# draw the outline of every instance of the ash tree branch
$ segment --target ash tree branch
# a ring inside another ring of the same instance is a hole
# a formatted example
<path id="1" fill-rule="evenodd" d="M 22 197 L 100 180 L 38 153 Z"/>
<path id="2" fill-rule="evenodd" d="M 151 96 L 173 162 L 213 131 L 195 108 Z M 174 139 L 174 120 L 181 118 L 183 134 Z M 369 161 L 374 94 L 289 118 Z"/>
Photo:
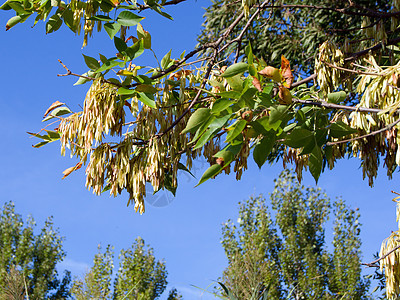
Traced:
<path id="1" fill-rule="evenodd" d="M 374 267 L 378 268 L 380 266 L 376 264 L 378 263 L 378 262 L 383 259 L 390 255 L 392 253 L 399 249 L 400 249 L 400 245 L 397 246 L 391 250 L 381 257 L 374 261 L 370 263 L 361 263 L 361 265 L 364 265 L 368 267 Z"/>
<path id="2" fill-rule="evenodd" d="M 331 142 L 326 143 L 327 147 L 328 146 L 345 143 L 361 139 L 381 133 L 391 129 L 392 128 L 400 122 L 400 119 L 399 119 L 394 122 L 390 124 L 385 127 L 375 131 L 369 133 L 361 136 L 359 136 L 349 139 L 339 141 Z"/>
<path id="3" fill-rule="evenodd" d="M 387 13 L 389 12 L 376 11 L 370 10 L 366 8 L 352 4 L 345 8 L 337 8 L 321 6 L 311 5 L 305 5 L 297 4 L 299 5 L 291 4 L 283 4 L 281 5 L 270 5 L 265 8 L 273 8 L 284 9 L 288 8 L 299 9 L 307 9 L 322 10 L 326 10 L 341 13 L 346 15 L 350 15 L 365 16 L 375 18 L 387 18 L 396 17 L 400 16 L 400 12 L 393 12 Z M 354 7 L 364 10 L 366 12 L 360 12 L 348 10 Z"/>

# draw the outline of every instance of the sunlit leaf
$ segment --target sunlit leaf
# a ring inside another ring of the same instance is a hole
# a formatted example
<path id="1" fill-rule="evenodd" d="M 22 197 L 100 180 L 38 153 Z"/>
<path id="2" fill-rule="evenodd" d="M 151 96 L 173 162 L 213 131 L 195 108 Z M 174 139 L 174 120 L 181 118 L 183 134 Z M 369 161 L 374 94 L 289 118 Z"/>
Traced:
<path id="1" fill-rule="evenodd" d="M 221 76 L 225 78 L 227 78 L 232 77 L 236 75 L 241 74 L 248 70 L 248 64 L 246 63 L 241 62 L 239 63 L 234 64 L 230 66 L 229 66 Z"/>
<path id="2" fill-rule="evenodd" d="M 188 132 L 192 132 L 193 133 L 199 128 L 202 123 L 208 120 L 211 115 L 211 110 L 208 108 L 201 108 L 199 109 L 198 109 L 191 115 L 185 128 L 181 133 L 184 134 Z"/>
<path id="3" fill-rule="evenodd" d="M 117 20 L 118 24 L 122 25 L 123 26 L 133 26 L 137 25 L 140 21 L 144 19 L 144 17 L 141 17 L 129 11 L 124 10 L 118 15 Z"/>
<path id="4" fill-rule="evenodd" d="M 86 64 L 90 69 L 94 71 L 100 67 L 100 65 L 99 63 L 95 58 L 82 54 L 84 58 Z"/>
<path id="5" fill-rule="evenodd" d="M 211 166 L 204 172 L 204 173 L 201 178 L 197 186 L 203 183 L 209 179 L 215 176 L 222 170 L 222 166 L 219 165 L 219 164 L 215 164 Z"/>

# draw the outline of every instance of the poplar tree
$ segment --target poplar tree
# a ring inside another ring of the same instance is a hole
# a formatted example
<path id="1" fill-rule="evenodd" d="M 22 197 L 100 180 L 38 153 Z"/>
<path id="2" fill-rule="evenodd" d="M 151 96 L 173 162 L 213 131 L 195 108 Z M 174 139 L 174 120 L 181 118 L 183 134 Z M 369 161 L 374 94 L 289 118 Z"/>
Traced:
<path id="1" fill-rule="evenodd" d="M 66 271 L 63 278 L 59 280 L 57 269 L 57 263 L 61 262 L 66 255 L 62 248 L 63 237 L 60 236 L 58 229 L 54 227 L 52 218 L 48 218 L 39 233 L 35 233 L 36 227 L 36 222 L 31 216 L 24 222 L 22 216 L 15 211 L 15 205 L 11 202 L 6 202 L 0 212 L 0 299 L 8 299 L 7 294 L 12 293 L 10 286 L 14 285 L 16 289 L 20 289 L 23 294 L 34 300 L 38 299 L 64 299 L 69 297 L 69 287 L 71 279 L 69 271 Z"/>
<path id="2" fill-rule="evenodd" d="M 262 196 L 252 197 L 240 205 L 238 223 L 228 222 L 224 224 L 222 244 L 228 259 L 228 266 L 223 275 L 222 282 L 238 299 L 259 299 L 253 295 L 267 295 L 267 299 L 368 299 L 369 281 L 361 275 L 360 229 L 359 214 L 345 205 L 344 200 L 338 200 L 333 203 L 334 224 L 333 229 L 333 251 L 329 253 L 325 235 L 326 224 L 332 211 L 330 199 L 319 188 L 305 187 L 296 182 L 295 175 L 285 170 L 275 182 L 275 187 L 270 198 L 271 210 L 267 205 L 266 199 Z"/>

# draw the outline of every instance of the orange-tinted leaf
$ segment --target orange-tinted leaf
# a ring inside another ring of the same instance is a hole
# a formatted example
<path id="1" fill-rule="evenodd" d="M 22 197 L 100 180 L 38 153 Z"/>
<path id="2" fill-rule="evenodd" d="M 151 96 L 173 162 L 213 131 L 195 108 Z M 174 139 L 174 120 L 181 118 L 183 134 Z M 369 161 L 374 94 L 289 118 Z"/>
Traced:
<path id="1" fill-rule="evenodd" d="M 75 166 L 69 168 L 64 171 L 63 172 L 64 175 L 62 179 L 66 178 L 69 175 L 74 171 L 80 169 L 82 165 L 82 162 L 77 163 Z"/>
<path id="2" fill-rule="evenodd" d="M 253 76 L 253 80 L 252 82 L 255 88 L 260 92 L 262 92 L 262 89 L 260 81 L 257 79 L 258 78 Z"/>
<path id="3" fill-rule="evenodd" d="M 275 68 L 271 66 L 267 66 L 262 70 L 257 73 L 261 74 L 263 76 L 273 80 L 276 82 L 280 83 L 282 81 L 282 77 L 280 72 L 279 69 Z"/>
<path id="4" fill-rule="evenodd" d="M 281 69 L 282 75 L 286 83 L 286 85 L 289 89 L 294 80 L 294 77 L 291 71 L 290 67 L 290 63 L 282 54 L 281 59 Z"/>
<path id="5" fill-rule="evenodd" d="M 66 103 L 62 103 L 58 101 L 57 101 L 53 103 L 52 104 L 46 111 L 44 115 L 45 118 L 50 112 L 56 108 L 61 106 L 65 104 Z"/>
<path id="6" fill-rule="evenodd" d="M 190 70 L 180 70 L 180 71 L 173 73 L 169 76 L 169 79 L 174 79 L 175 77 L 178 81 L 182 76 L 187 76 L 191 74 L 193 72 Z"/>
<path id="7" fill-rule="evenodd" d="M 134 45 L 138 40 L 139 39 L 133 36 L 131 36 L 129 37 L 125 40 L 125 43 L 128 43 L 129 40 L 133 40 L 132 41 Z"/>
<path id="8" fill-rule="evenodd" d="M 279 103 L 284 105 L 288 105 L 292 103 L 292 96 L 290 92 L 287 88 L 282 85 L 280 85 L 279 88 Z"/>

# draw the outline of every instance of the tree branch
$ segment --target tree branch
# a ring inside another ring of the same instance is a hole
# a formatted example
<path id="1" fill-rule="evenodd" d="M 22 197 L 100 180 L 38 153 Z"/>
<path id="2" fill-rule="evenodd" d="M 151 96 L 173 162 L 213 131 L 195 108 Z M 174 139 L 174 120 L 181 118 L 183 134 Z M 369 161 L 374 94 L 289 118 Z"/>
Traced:
<path id="1" fill-rule="evenodd" d="M 378 268 L 379 266 L 380 265 L 376 265 L 376 263 L 385 258 L 395 251 L 399 249 L 400 249 L 400 245 L 397 246 L 381 257 L 374 261 L 370 263 L 361 263 L 361 265 L 364 265 L 368 267 L 374 267 Z"/>
<path id="2" fill-rule="evenodd" d="M 397 16 L 400 16 L 400 12 L 391 12 L 391 13 L 379 11 L 373 11 L 363 7 L 357 7 L 368 11 L 364 12 L 359 12 L 347 10 L 354 6 L 355 5 L 350 5 L 349 7 L 345 8 L 337 8 L 320 6 L 312 5 L 297 5 L 283 4 L 281 5 L 270 5 L 265 7 L 268 8 L 278 8 L 282 9 L 291 8 L 308 9 L 323 10 L 327 10 L 349 15 L 366 16 L 376 18 L 389 18 Z"/>
<path id="3" fill-rule="evenodd" d="M 359 136 L 349 139 L 339 141 L 331 142 L 326 143 L 327 146 L 335 145 L 338 144 L 345 143 L 353 141 L 360 139 L 378 134 L 385 131 L 389 130 L 399 123 L 400 121 L 400 119 L 399 119 L 394 122 L 390 124 L 385 127 L 375 131 L 369 133 L 365 135 Z"/>

